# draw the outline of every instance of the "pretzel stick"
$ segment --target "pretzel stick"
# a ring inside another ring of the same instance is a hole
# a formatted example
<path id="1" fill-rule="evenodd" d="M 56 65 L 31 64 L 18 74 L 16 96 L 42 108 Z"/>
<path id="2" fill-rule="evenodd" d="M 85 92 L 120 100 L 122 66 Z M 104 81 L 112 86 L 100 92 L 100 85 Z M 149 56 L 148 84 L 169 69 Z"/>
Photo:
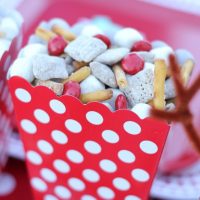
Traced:
<path id="1" fill-rule="evenodd" d="M 64 84 L 68 82 L 69 81 L 73 81 L 80 82 L 87 78 L 91 73 L 91 71 L 90 67 L 88 67 L 86 66 L 81 68 L 75 72 L 70 75 L 72 76 L 70 76 L 62 82 Z"/>
<path id="2" fill-rule="evenodd" d="M 119 88 L 123 88 L 127 87 L 128 83 L 126 78 L 125 73 L 120 66 L 121 65 L 115 65 L 114 64 L 113 69 L 117 83 L 117 86 L 118 84 Z"/>
<path id="3" fill-rule="evenodd" d="M 63 36 L 67 41 L 71 41 L 75 39 L 76 37 L 73 33 L 69 31 L 64 29 L 61 27 L 57 25 L 55 25 L 52 27 L 52 31 L 57 34 Z"/>
<path id="4" fill-rule="evenodd" d="M 191 60 L 187 60 L 183 65 L 181 68 L 181 73 L 182 81 L 185 87 L 188 83 L 189 79 L 194 67 L 194 62 Z M 168 100 L 168 104 L 170 102 L 175 103 L 175 98 L 171 98 L 173 99 Z M 189 98 L 189 95 L 188 96 Z"/>
<path id="5" fill-rule="evenodd" d="M 89 93 L 83 94 L 80 96 L 81 101 L 84 103 L 86 103 L 96 101 L 100 102 L 108 99 L 112 98 L 113 93 L 112 90 L 108 89 L 109 90 L 101 90 Z"/>
<path id="6" fill-rule="evenodd" d="M 56 34 L 51 31 L 44 29 L 40 27 L 38 27 L 35 32 L 36 35 L 46 41 L 48 41 L 52 38 L 56 36 Z"/>
<path id="7" fill-rule="evenodd" d="M 162 60 L 157 60 L 155 61 L 154 78 L 154 92 L 153 105 L 155 108 L 163 110 L 165 107 L 165 81 L 167 72 L 167 68 L 165 62 Z"/>
<path id="8" fill-rule="evenodd" d="M 194 62 L 191 60 L 187 60 L 183 65 L 181 69 L 181 74 L 184 86 L 185 85 L 188 83 L 189 79 L 194 67 Z"/>

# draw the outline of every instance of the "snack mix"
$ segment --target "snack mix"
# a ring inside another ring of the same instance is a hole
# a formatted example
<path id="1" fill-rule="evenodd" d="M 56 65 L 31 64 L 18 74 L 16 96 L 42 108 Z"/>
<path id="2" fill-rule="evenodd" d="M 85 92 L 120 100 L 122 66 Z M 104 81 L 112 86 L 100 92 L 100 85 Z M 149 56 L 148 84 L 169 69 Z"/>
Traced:
<path id="1" fill-rule="evenodd" d="M 8 74 L 8 78 L 15 76 L 19 76 L 25 79 L 34 86 L 44 86 L 49 88 L 57 95 L 71 95 L 79 99 L 84 103 L 95 101 L 101 102 L 110 108 L 112 111 L 120 109 L 129 109 L 139 112 L 141 118 L 148 116 L 152 105 L 156 108 L 163 110 L 173 110 L 175 107 L 175 102 L 176 92 L 170 70 L 170 55 L 174 55 L 177 61 L 181 74 L 185 86 L 188 81 L 194 65 L 194 59 L 190 52 L 184 49 L 173 50 L 170 46 L 162 41 L 155 41 L 149 42 L 142 33 L 133 28 L 127 28 L 117 27 L 112 33 L 108 33 L 100 27 L 91 23 L 78 22 L 74 25 L 70 27 L 68 23 L 62 19 L 55 18 L 47 22 L 43 22 L 36 28 L 35 33 L 30 37 L 29 42 L 20 52 L 17 58 L 10 68 Z M 116 26 L 113 22 L 113 26 Z"/>

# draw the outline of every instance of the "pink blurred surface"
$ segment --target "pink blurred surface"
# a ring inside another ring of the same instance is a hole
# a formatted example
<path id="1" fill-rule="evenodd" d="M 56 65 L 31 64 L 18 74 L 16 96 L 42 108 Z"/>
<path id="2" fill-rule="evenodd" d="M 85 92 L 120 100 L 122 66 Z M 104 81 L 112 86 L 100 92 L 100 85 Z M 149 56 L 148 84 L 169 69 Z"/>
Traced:
<path id="1" fill-rule="evenodd" d="M 105 0 L 98 1 L 84 0 L 36 0 L 33 1 L 27 0 L 20 6 L 20 10 L 24 16 L 26 22 L 25 25 L 26 30 L 25 34 L 26 42 L 28 37 L 34 30 L 38 23 L 42 20 L 46 20 L 55 17 L 61 17 L 67 20 L 71 24 L 75 23 L 80 17 L 91 17 L 97 15 L 107 15 L 115 22 L 125 26 L 131 26 L 145 33 L 149 41 L 157 39 L 163 40 L 173 47 L 174 49 L 179 48 L 185 48 L 192 52 L 192 53 L 196 59 L 196 67 L 192 76 L 193 80 L 200 70 L 200 45 L 198 44 L 200 32 L 200 16 L 191 15 L 149 4 L 142 1 L 120 0 L 116 1 L 112 0 L 107 1 Z M 188 141 L 182 129 L 179 125 L 173 125 L 160 165 L 160 169 L 163 171 L 169 171 L 181 168 L 194 162 L 198 157 Z M 193 101 L 191 107 L 195 116 L 195 124 L 198 130 L 200 130 L 200 125 L 199 121 L 200 117 L 200 107 L 199 102 L 200 98 L 200 94 L 198 94 Z"/>

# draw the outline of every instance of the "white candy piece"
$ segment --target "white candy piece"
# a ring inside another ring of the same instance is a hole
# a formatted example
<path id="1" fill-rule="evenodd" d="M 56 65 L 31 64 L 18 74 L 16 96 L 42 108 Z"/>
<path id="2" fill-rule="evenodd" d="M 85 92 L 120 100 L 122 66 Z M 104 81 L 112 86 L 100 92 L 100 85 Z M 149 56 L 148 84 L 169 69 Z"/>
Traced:
<path id="1" fill-rule="evenodd" d="M 96 26 L 91 24 L 92 25 L 86 25 L 82 30 L 80 34 L 86 36 L 88 36 L 92 37 L 98 34 L 104 34 L 103 31 Z"/>
<path id="2" fill-rule="evenodd" d="M 166 47 L 155 48 L 157 49 L 153 49 L 150 51 L 153 55 L 154 53 L 154 60 L 161 59 L 163 59 L 168 67 L 169 65 L 169 58 L 170 54 L 174 54 L 174 52 L 172 48 L 168 46 L 164 46 Z"/>
<path id="3" fill-rule="evenodd" d="M 105 85 L 92 75 L 88 76 L 84 81 L 82 81 L 80 85 L 81 89 L 81 93 L 83 94 L 93 92 L 100 90 L 104 90 L 105 89 Z"/>
<path id="4" fill-rule="evenodd" d="M 108 103 L 112 108 L 112 110 L 115 110 L 115 103 L 117 97 L 119 97 L 117 96 L 121 94 L 124 95 L 123 92 L 118 89 L 111 89 L 113 91 L 113 95 L 112 98 L 108 99 L 109 100 L 104 101 L 104 103 Z"/>
<path id="5" fill-rule="evenodd" d="M 85 20 L 81 20 L 71 26 L 70 31 L 76 35 L 80 35 L 82 30 L 83 30 L 83 28 L 89 24 L 91 23 L 89 22 L 91 21 L 87 20 L 83 19 Z"/>
<path id="6" fill-rule="evenodd" d="M 166 110 L 169 111 L 171 111 L 175 109 L 176 107 L 174 103 L 168 103 L 166 106 Z"/>
<path id="7" fill-rule="evenodd" d="M 66 21 L 61 18 L 55 18 L 51 19 L 48 23 L 48 24 L 50 28 L 51 29 L 54 25 L 58 25 L 58 26 L 63 28 L 64 29 L 68 30 L 70 26 L 69 25 Z"/>
<path id="8" fill-rule="evenodd" d="M 153 56 L 155 55 L 150 52 L 142 51 L 139 52 L 133 52 L 135 53 L 141 57 L 141 59 L 142 57 L 144 61 L 150 63 L 154 63 L 155 56 Z"/>
<path id="9" fill-rule="evenodd" d="M 19 53 L 18 57 L 30 57 L 28 58 L 35 56 L 39 54 L 48 54 L 47 46 L 42 44 L 36 43 L 32 44 L 30 44 L 21 49 Z"/>
<path id="10" fill-rule="evenodd" d="M 50 30 L 51 28 L 48 22 L 46 21 L 41 21 L 39 25 L 39 27 L 47 30 Z"/>
<path id="11" fill-rule="evenodd" d="M 145 63 L 145 66 L 143 70 L 132 76 L 128 75 L 127 74 L 128 87 L 127 87 L 122 90 L 125 94 L 127 98 L 129 103 L 132 107 L 139 103 L 146 103 L 150 101 L 153 97 L 153 93 L 154 89 L 153 85 L 154 79 L 154 65 L 150 63 Z"/>
<path id="12" fill-rule="evenodd" d="M 50 56 L 43 54 L 39 54 L 33 58 L 33 73 L 35 77 L 36 78 L 40 80 L 48 80 L 53 78 L 57 78 L 64 79 L 68 78 L 68 73 L 66 67 L 66 65 L 64 59 L 54 56 Z"/>
<path id="13" fill-rule="evenodd" d="M 85 62 L 87 63 L 91 61 L 106 50 L 107 48 L 106 44 L 99 39 L 92 37 L 82 36 L 80 36 L 68 44 L 64 51 L 70 56 L 74 59 L 80 62 L 84 61 Z"/>
<path id="14" fill-rule="evenodd" d="M 8 13 L 7 15 L 13 19 L 16 23 L 18 27 L 22 27 L 21 26 L 24 21 L 22 15 L 17 11 L 13 9 L 11 9 Z"/>
<path id="15" fill-rule="evenodd" d="M 7 51 L 8 51 L 11 43 L 11 41 L 6 39 L 0 39 L 0 59 L 2 57 L 6 50 Z"/>
<path id="16" fill-rule="evenodd" d="M 96 57 L 94 61 L 95 61 L 108 65 L 112 65 L 117 63 L 123 59 L 123 57 L 124 57 L 128 54 L 130 50 L 127 48 L 112 48 L 114 49 L 109 49 L 107 50 L 103 53 Z"/>
<path id="17" fill-rule="evenodd" d="M 92 62 L 89 64 L 93 75 L 102 82 L 107 85 L 113 88 L 116 88 L 117 86 L 117 84 L 114 73 L 113 72 L 107 65 L 102 64 L 98 62 Z"/>
<path id="18" fill-rule="evenodd" d="M 131 49 L 133 46 L 135 42 L 139 41 L 144 39 L 144 38 L 140 32 L 135 29 L 131 28 L 124 28 L 120 30 L 115 34 L 114 39 L 114 41 L 117 46 L 124 47 Z"/>
<path id="19" fill-rule="evenodd" d="M 14 62 L 9 69 L 8 74 L 8 78 L 15 76 L 17 76 L 21 77 L 25 79 L 29 82 L 32 82 L 34 79 L 32 64 L 32 59 L 30 58 L 17 58 Z"/>
<path id="20" fill-rule="evenodd" d="M 153 49 L 163 47 L 170 46 L 168 44 L 160 40 L 155 40 L 151 42 L 152 46 Z"/>
<path id="21" fill-rule="evenodd" d="M 17 34 L 18 36 L 19 30 L 18 25 L 16 23 L 13 19 L 9 17 L 6 17 L 2 19 L 0 25 L 0 32 L 4 32 L 5 33 L 5 37 L 8 39 L 12 40 Z"/>
<path id="22" fill-rule="evenodd" d="M 194 62 L 194 55 L 193 57 L 192 53 L 185 49 L 178 49 L 175 51 L 175 55 L 180 66 L 181 66 L 188 60 L 193 60 Z"/>
<path id="23" fill-rule="evenodd" d="M 28 44 L 33 44 L 37 43 L 38 45 L 38 43 L 41 44 L 46 44 L 46 41 L 39 37 L 34 34 L 33 34 L 29 37 L 28 42 Z"/>
<path id="24" fill-rule="evenodd" d="M 137 104 L 130 110 L 136 114 L 142 119 L 149 117 L 150 117 L 150 113 L 151 107 L 149 104 L 141 103 L 139 103 Z"/>
<path id="25" fill-rule="evenodd" d="M 166 99 L 170 99 L 176 97 L 176 92 L 174 86 L 173 80 L 170 78 L 166 80 L 165 83 L 165 97 Z"/>

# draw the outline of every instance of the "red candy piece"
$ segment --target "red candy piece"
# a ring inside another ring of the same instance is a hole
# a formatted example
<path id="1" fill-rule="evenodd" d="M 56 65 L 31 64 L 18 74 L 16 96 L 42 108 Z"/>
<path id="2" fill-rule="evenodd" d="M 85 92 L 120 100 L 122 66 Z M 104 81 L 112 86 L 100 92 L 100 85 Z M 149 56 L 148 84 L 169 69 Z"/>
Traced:
<path id="1" fill-rule="evenodd" d="M 137 73 L 143 69 L 144 67 L 144 61 L 141 57 L 134 53 L 131 53 L 129 54 L 123 58 L 122 63 L 121 61 L 121 65 L 124 71 L 129 74 L 132 75 L 136 74 Z"/>
<path id="2" fill-rule="evenodd" d="M 107 46 L 108 49 L 111 45 L 110 39 L 106 36 L 101 34 L 96 34 L 98 35 L 93 36 L 103 41 Z"/>
<path id="3" fill-rule="evenodd" d="M 123 109 L 127 109 L 128 105 L 127 107 L 127 100 L 125 96 L 121 94 L 119 95 L 118 95 L 115 102 L 115 106 L 116 110 Z"/>
<path id="4" fill-rule="evenodd" d="M 67 82 L 64 86 L 63 95 L 70 95 L 78 98 L 80 97 L 81 89 L 79 83 L 74 81 L 71 81 Z"/>
<path id="5" fill-rule="evenodd" d="M 132 51 L 150 51 L 152 49 L 152 45 L 147 41 L 142 40 L 140 41 L 139 41 L 135 43 L 134 44 L 134 45 L 131 50 Z"/>
<path id="6" fill-rule="evenodd" d="M 62 36 L 57 36 L 49 40 L 48 45 L 48 51 L 50 55 L 57 56 L 62 55 L 60 54 L 64 53 L 64 50 L 68 43 L 66 42 Z"/>

